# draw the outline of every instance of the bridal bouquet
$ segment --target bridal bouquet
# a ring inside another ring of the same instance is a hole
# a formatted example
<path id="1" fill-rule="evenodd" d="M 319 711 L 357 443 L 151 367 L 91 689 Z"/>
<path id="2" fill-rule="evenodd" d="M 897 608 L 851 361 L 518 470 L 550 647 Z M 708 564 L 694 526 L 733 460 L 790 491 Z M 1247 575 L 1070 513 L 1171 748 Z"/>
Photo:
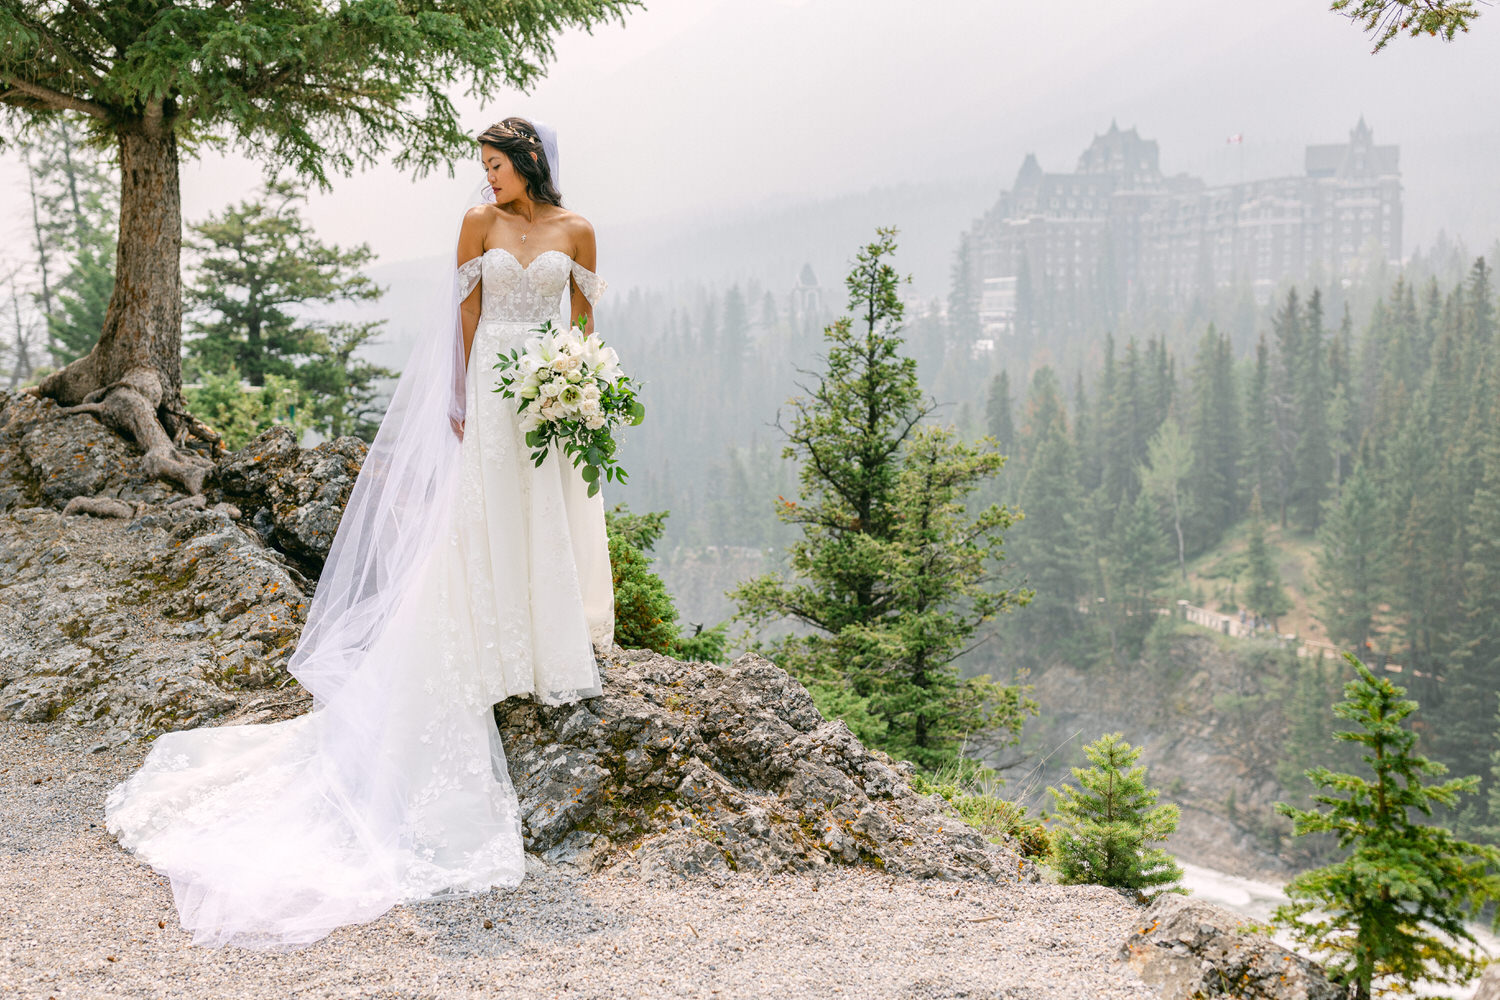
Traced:
<path id="1" fill-rule="evenodd" d="M 621 424 L 639 425 L 644 416 L 644 407 L 635 397 L 636 383 L 622 372 L 615 349 L 605 346 L 598 335 L 584 337 L 580 318 L 578 329 L 556 329 L 549 319 L 520 348 L 501 353 L 494 367 L 500 371 L 499 383 L 493 390 L 516 400 L 534 465 L 540 466 L 553 445 L 561 446 L 588 484 L 588 496 L 598 493 L 601 478 L 624 483 L 628 474 L 613 458 L 616 444 L 611 431 Z"/>

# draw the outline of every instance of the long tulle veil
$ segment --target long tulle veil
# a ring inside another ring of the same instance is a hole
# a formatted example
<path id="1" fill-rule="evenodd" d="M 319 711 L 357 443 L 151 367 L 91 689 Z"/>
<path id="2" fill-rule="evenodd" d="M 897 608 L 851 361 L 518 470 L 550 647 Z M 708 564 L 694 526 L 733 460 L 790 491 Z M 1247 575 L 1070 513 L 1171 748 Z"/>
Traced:
<path id="1" fill-rule="evenodd" d="M 459 314 L 459 285 L 455 253 L 450 253 L 448 287 L 434 289 L 431 327 L 420 332 L 352 491 L 323 568 L 297 649 L 289 661 L 289 670 L 313 696 L 316 705 L 326 704 L 348 680 L 407 594 L 426 553 L 447 530 L 458 481 L 460 439 L 449 420 L 464 418 L 466 365 Z M 560 167 L 555 129 L 534 121 L 555 185 Z M 495 200 L 491 188 L 481 181 L 459 213 L 454 242 L 468 208 Z"/>

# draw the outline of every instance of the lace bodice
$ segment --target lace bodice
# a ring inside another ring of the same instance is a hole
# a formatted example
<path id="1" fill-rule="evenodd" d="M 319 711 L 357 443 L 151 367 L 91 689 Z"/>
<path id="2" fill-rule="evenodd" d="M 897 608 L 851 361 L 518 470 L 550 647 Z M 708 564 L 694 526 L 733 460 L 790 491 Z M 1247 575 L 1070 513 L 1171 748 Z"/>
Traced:
<path id="1" fill-rule="evenodd" d="M 606 286 L 603 280 L 560 250 L 546 250 L 524 266 L 505 248 L 492 248 L 458 267 L 460 300 L 467 298 L 476 284 L 482 282 L 480 322 L 514 322 L 537 323 L 557 318 L 561 294 L 571 277 L 590 304 L 594 304 Z"/>

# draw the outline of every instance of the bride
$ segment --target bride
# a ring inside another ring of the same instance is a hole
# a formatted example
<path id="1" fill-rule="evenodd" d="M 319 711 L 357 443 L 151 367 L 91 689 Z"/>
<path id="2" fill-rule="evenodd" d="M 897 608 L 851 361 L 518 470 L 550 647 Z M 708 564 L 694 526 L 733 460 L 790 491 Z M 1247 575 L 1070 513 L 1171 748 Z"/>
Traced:
<path id="1" fill-rule="evenodd" d="M 341 925 L 372 920 L 397 903 L 517 884 L 524 874 L 522 824 L 492 712 L 495 702 L 521 694 L 555 705 L 601 692 L 593 644 L 611 645 L 614 608 L 601 495 L 590 496 L 578 471 L 554 451 L 534 468 L 513 402 L 493 392 L 492 362 L 547 319 L 582 318 L 592 332 L 592 308 L 606 284 L 594 274 L 595 242 L 589 222 L 561 206 L 555 134 L 545 126 L 513 116 L 477 137 L 487 182 L 462 218 L 448 313 L 414 348 L 345 509 L 290 669 L 315 698 L 313 711 L 290 721 L 170 732 L 158 738 L 140 770 L 108 794 L 106 824 L 121 844 L 170 879 L 181 923 L 199 944 L 281 948 L 308 945 Z"/>

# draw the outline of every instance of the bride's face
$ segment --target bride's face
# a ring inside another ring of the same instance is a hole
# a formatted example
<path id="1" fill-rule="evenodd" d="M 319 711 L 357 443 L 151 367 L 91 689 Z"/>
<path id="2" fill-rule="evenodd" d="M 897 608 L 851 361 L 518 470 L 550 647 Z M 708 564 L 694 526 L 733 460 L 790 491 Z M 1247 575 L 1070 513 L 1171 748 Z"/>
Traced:
<path id="1" fill-rule="evenodd" d="M 495 195 L 495 204 L 502 205 L 514 201 L 525 196 L 527 189 L 525 178 L 515 170 L 508 156 L 498 149 L 487 146 L 481 146 L 481 158 L 485 168 L 487 180 Z"/>

